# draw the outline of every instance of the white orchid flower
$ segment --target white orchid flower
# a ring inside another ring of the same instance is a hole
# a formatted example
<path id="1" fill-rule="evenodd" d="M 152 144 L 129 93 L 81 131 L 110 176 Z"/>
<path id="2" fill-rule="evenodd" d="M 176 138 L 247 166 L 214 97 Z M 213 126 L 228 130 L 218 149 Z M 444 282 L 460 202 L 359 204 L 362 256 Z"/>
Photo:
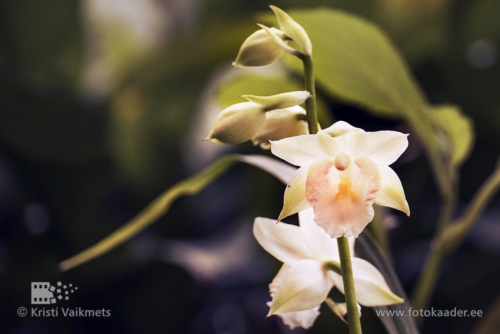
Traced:
<path id="1" fill-rule="evenodd" d="M 271 285 L 270 290 L 273 298 L 270 307 L 269 315 L 275 314 L 279 315 L 291 326 L 301 326 L 305 328 L 313 323 L 318 314 L 318 307 L 326 298 L 332 287 L 336 286 L 342 293 L 344 291 L 342 278 L 340 274 L 340 261 L 336 239 L 332 239 L 325 231 L 314 222 L 314 214 L 312 208 L 299 213 L 300 227 L 283 223 L 277 224 L 275 220 L 264 218 L 256 218 L 253 229 L 256 239 L 265 250 L 285 264 Z M 355 286 L 359 304 L 366 306 L 379 306 L 404 302 L 401 298 L 392 293 L 381 273 L 370 263 L 362 259 L 353 257 L 352 262 Z M 351 254 L 353 254 L 354 238 L 350 238 Z"/>
<path id="2" fill-rule="evenodd" d="M 316 223 L 325 229 L 331 237 L 357 237 L 374 216 L 373 203 L 389 207 L 411 214 L 399 178 L 389 166 L 405 151 L 408 145 L 407 135 L 393 131 L 367 132 L 340 121 L 314 135 L 303 135 L 271 142 L 272 153 L 292 164 L 300 167 L 291 179 L 285 192 L 283 209 L 278 220 L 311 207 L 314 209 Z"/>

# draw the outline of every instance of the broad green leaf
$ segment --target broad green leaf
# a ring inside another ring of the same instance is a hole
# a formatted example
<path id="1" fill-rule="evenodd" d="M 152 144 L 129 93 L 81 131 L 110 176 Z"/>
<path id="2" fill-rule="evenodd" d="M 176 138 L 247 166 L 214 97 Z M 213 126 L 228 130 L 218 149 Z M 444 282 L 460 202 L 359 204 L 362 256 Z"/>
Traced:
<path id="1" fill-rule="evenodd" d="M 448 105 L 433 106 L 429 110 L 432 124 L 436 127 L 438 137 L 440 132 L 444 133 L 446 137 L 441 140 L 440 146 L 445 156 L 448 156 L 451 166 L 456 167 L 460 165 L 465 160 L 469 154 L 474 140 L 474 132 L 472 120 L 467 115 L 463 114 L 458 106 Z"/>
<path id="2" fill-rule="evenodd" d="M 305 28 L 311 38 L 313 46 L 313 56 L 315 64 L 315 74 L 318 84 L 326 92 L 335 97 L 350 103 L 357 104 L 378 115 L 388 117 L 401 117 L 409 121 L 422 139 L 430 149 L 434 149 L 436 145 L 429 119 L 425 112 L 427 101 L 399 53 L 383 32 L 375 25 L 357 16 L 336 10 L 322 8 L 313 10 L 290 11 L 290 16 Z M 297 62 L 292 62 L 292 66 L 299 70 Z"/>

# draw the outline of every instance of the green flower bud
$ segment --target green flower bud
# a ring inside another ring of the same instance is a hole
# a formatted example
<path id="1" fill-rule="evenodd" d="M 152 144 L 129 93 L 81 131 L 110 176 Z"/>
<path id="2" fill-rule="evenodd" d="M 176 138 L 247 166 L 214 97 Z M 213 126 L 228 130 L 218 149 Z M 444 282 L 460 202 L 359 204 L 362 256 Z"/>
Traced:
<path id="1" fill-rule="evenodd" d="M 252 138 L 266 119 L 266 114 L 260 104 L 249 102 L 243 102 L 231 106 L 223 110 L 216 119 L 213 127 L 207 139 L 215 142 L 231 144 L 236 144 L 244 142 Z"/>
<path id="2" fill-rule="evenodd" d="M 241 46 L 235 61 L 231 64 L 236 67 L 242 67 L 263 66 L 272 64 L 278 60 L 283 55 L 284 51 L 283 47 L 275 41 L 275 38 L 281 40 L 285 38 L 285 34 L 276 28 L 270 28 L 271 34 L 262 29 L 255 32 L 246 39 Z"/>

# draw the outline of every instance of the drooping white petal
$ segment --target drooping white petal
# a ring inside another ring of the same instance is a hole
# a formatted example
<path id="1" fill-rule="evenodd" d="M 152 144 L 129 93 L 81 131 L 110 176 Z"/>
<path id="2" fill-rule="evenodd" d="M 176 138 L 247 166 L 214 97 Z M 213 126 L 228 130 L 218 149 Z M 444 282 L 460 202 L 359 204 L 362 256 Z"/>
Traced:
<path id="1" fill-rule="evenodd" d="M 352 258 L 352 262 L 354 281 L 357 300 L 359 304 L 370 307 L 396 304 L 404 302 L 404 300 L 392 292 L 386 282 L 383 276 L 377 268 L 367 261 L 360 258 Z M 343 294 L 344 292 L 344 286 L 341 276 L 332 272 L 330 275 L 336 286 Z"/>
<path id="2" fill-rule="evenodd" d="M 295 173 L 292 177 L 290 181 L 285 190 L 284 197 L 284 204 L 281 212 L 279 216 L 278 221 L 280 221 L 284 218 L 298 212 L 306 209 L 310 207 L 305 195 L 306 180 L 308 172 L 308 167 L 300 167 Z"/>
<path id="3" fill-rule="evenodd" d="M 305 243 L 299 227 L 293 225 L 282 223 L 276 223 L 278 221 L 259 217 L 254 220 L 253 232 L 255 237 L 261 246 L 269 253 L 282 262 L 288 264 L 293 264 L 301 260 L 311 258 L 312 255 L 308 247 Z"/>
<path id="4" fill-rule="evenodd" d="M 406 149 L 408 146 L 407 134 L 403 134 L 395 131 L 378 131 L 376 132 L 359 132 L 352 136 L 348 145 L 348 150 L 347 152 L 352 158 L 365 157 L 369 158 L 379 165 L 389 165 L 396 161 Z"/>
<path id="5" fill-rule="evenodd" d="M 330 259 L 338 257 L 337 244 L 332 242 L 332 238 L 326 233 L 324 229 L 317 225 L 314 221 L 314 213 L 312 208 L 307 209 L 299 212 L 299 220 L 300 226 L 304 239 L 315 259 L 319 260 Z"/>
<path id="6" fill-rule="evenodd" d="M 314 210 L 315 222 L 324 229 L 334 239 L 342 236 L 351 237 L 356 237 L 373 218 L 374 214 L 372 205 L 380 186 L 380 176 L 377 167 L 374 162 L 366 158 L 359 158 L 352 162 L 346 169 L 341 171 L 337 169 L 333 160 L 319 160 L 310 166 L 306 182 L 306 196 L 307 200 Z"/>
<path id="7" fill-rule="evenodd" d="M 320 306 L 319 305 L 311 309 L 292 312 L 277 314 L 282 320 L 284 324 L 288 326 L 291 330 L 295 328 L 300 327 L 307 329 L 311 328 L 319 314 L 320 314 L 319 310 Z M 267 305 L 272 308 L 272 302 L 268 302 Z"/>
<path id="8" fill-rule="evenodd" d="M 381 186 L 374 203 L 379 205 L 393 208 L 401 211 L 405 213 L 409 216 L 410 214 L 410 210 L 407 202 L 405 196 L 403 188 L 400 180 L 396 173 L 388 166 L 384 166 L 378 165 L 381 177 Z"/>
<path id="9" fill-rule="evenodd" d="M 282 139 L 278 141 L 271 141 L 271 150 L 273 154 L 290 163 L 297 166 L 307 166 L 319 159 L 332 159 L 340 152 L 340 148 L 336 140 L 327 134 L 325 133 L 319 133 L 315 135 L 305 135 Z"/>
<path id="10" fill-rule="evenodd" d="M 277 315 L 282 319 L 283 323 L 293 329 L 297 327 L 301 327 L 307 329 L 311 327 L 316 319 L 320 314 L 319 305 L 309 310 L 306 310 L 291 312 L 280 314 Z M 269 291 L 272 298 L 275 297 L 282 283 L 286 273 L 291 266 L 284 264 L 279 271 L 269 286 Z M 272 306 L 272 301 L 271 301 L 266 304 L 271 308 Z"/>
<path id="11" fill-rule="evenodd" d="M 286 273 L 291 266 L 288 264 L 283 264 L 282 266 L 272 281 L 269 285 L 269 291 L 271 298 L 275 297 L 283 281 Z"/>
<path id="12" fill-rule="evenodd" d="M 269 173 L 279 179 L 282 183 L 288 184 L 297 170 L 296 168 L 276 159 L 262 155 L 238 155 L 239 160 L 246 163 L 257 167 Z"/>
<path id="13" fill-rule="evenodd" d="M 276 141 L 285 138 L 308 134 L 308 129 L 307 124 L 305 121 L 298 118 L 299 115 L 305 115 L 305 110 L 299 106 L 295 106 L 290 108 L 274 110 L 266 113 L 266 119 L 255 135 L 251 139 L 255 145 L 260 144 L 261 148 L 269 149 L 271 145 L 269 141 Z"/>
<path id="14" fill-rule="evenodd" d="M 334 283 L 330 278 L 328 272 L 323 270 L 321 262 L 309 259 L 300 261 L 290 267 L 286 273 L 283 281 L 273 301 L 269 314 L 278 314 L 311 309 L 321 304 L 326 298 Z"/>

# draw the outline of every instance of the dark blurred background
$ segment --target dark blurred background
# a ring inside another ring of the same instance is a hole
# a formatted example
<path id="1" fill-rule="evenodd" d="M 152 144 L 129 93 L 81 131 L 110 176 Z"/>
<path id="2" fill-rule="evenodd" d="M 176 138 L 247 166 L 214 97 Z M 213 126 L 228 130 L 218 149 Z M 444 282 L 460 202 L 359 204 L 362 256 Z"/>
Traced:
<path id="1" fill-rule="evenodd" d="M 256 29 L 255 15 L 268 10 L 269 1 L 229 0 L 8 0 L 0 2 L 0 333 L 16 334 L 27 333 L 290 333 L 277 317 L 267 318 L 268 285 L 281 265 L 258 246 L 250 232 L 254 216 L 276 217 L 282 205 L 283 184 L 253 167 L 237 166 L 195 197 L 180 199 L 160 221 L 130 241 L 98 259 L 64 273 L 58 272 L 57 263 L 87 248 L 119 228 L 168 187 L 203 168 L 223 152 L 261 153 L 249 143 L 232 148 L 204 141 L 213 120 L 206 110 L 217 109 L 213 97 L 219 78 L 228 71 L 243 40 Z M 461 169 L 459 212 L 494 168 L 500 152 L 500 67 L 498 63 L 500 1 L 479 0 L 357 0 L 275 0 L 273 4 L 284 9 L 323 6 L 345 9 L 375 22 L 390 36 L 407 60 L 431 103 L 458 103 L 474 123 L 477 138 L 470 158 Z M 432 305 L 435 309 L 489 310 L 500 293 L 500 201 L 497 195 L 464 244 L 445 264 Z M 395 268 L 408 294 L 413 288 L 433 234 L 440 202 L 429 166 L 415 136 L 411 137 L 410 151 L 394 167 L 401 178 L 412 213 L 411 219 L 392 211 L 385 214 Z M 110 309 L 111 317 L 52 317 L 17 316 L 18 307 L 30 307 L 31 282 L 60 282 L 76 284 L 79 288 L 68 301 L 58 303 L 59 308 Z M 326 101 L 331 116 L 371 130 L 394 129 L 411 132 L 408 126 L 397 121 L 378 119 L 360 109 L 331 100 Z M 423 333 L 470 333 L 478 324 L 479 318 L 426 318 Z M 325 307 L 310 333 L 347 333 L 347 327 Z M 384 333 L 383 327 L 370 309 L 362 308 L 364 333 Z"/>

